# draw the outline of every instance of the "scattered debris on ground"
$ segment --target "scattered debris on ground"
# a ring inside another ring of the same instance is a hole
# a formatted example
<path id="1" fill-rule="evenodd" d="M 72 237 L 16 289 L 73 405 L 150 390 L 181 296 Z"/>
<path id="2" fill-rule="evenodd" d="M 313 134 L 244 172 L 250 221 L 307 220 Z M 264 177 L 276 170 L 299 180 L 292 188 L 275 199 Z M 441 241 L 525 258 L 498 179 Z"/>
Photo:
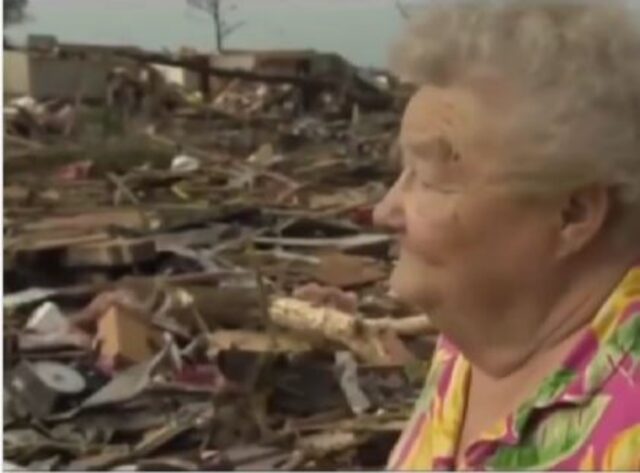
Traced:
<path id="1" fill-rule="evenodd" d="M 4 258 L 4 466 L 32 470 L 209 470 L 382 468 L 422 386 L 436 334 L 427 317 L 398 304 L 387 294 L 386 280 L 394 250 L 393 239 L 372 227 L 371 210 L 393 177 L 392 155 L 402 96 L 392 87 L 385 88 L 343 61 L 329 75 L 267 70 L 224 70 L 195 58 L 172 58 L 123 48 L 116 56 L 137 66 L 110 71 L 102 102 L 23 97 L 9 101 L 5 109 Z M 310 283 L 334 287 L 351 294 L 354 311 L 345 311 L 293 297 L 295 292 Z M 151 69 L 153 63 L 211 76 L 204 89 L 195 91 L 172 85 Z"/>

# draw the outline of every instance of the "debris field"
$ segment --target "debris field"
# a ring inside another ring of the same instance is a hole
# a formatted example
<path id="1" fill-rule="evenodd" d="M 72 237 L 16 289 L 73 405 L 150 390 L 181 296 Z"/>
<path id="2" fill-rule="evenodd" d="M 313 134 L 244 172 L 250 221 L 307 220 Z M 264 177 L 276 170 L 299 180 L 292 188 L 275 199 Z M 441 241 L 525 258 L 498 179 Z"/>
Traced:
<path id="1" fill-rule="evenodd" d="M 33 470 L 161 470 L 382 469 L 422 387 L 437 334 L 427 316 L 399 303 L 389 294 L 387 281 L 396 249 L 394 238 L 372 224 L 372 209 L 395 177 L 396 136 L 406 91 L 387 74 L 362 71 L 338 57 L 316 53 L 254 53 L 260 59 L 249 69 L 225 69 L 188 54 L 174 55 L 115 48 L 97 51 L 58 44 L 53 50 L 26 51 L 30 57 L 110 58 L 102 100 L 89 100 L 80 89 L 74 96 L 5 96 L 4 269 L 4 467 Z M 194 89 L 169 81 L 160 72 L 168 67 L 208 78 Z"/>

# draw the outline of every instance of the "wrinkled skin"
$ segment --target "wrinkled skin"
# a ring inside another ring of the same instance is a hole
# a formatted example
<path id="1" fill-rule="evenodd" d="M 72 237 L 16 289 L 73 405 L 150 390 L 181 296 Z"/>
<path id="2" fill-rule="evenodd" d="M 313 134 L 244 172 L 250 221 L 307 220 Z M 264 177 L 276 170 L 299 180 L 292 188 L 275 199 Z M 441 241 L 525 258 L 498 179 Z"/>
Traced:
<path id="1" fill-rule="evenodd" d="M 516 346 L 525 359 L 547 335 L 545 321 L 582 267 L 582 254 L 598 235 L 607 212 L 607 198 L 602 188 L 556 198 L 528 198 L 516 193 L 504 175 L 515 152 L 507 143 L 506 125 L 515 115 L 518 97 L 496 89 L 485 93 L 475 92 L 472 87 L 439 88 L 424 86 L 409 102 L 402 121 L 400 137 L 403 165 L 401 175 L 374 211 L 374 221 L 397 234 L 400 244 L 400 254 L 390 280 L 392 291 L 401 299 L 425 309 L 439 329 L 460 347 L 471 360 L 477 357 L 480 365 L 490 369 Z M 578 211 L 570 211 L 575 200 Z"/>

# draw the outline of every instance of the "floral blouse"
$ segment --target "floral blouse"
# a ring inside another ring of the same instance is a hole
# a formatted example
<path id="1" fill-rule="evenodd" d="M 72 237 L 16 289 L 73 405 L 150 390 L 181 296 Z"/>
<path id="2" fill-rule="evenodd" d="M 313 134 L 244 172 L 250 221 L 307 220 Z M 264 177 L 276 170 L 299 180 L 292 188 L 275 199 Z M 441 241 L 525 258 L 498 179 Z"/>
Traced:
<path id="1" fill-rule="evenodd" d="M 640 471 L 640 264 L 630 270 L 596 315 L 587 332 L 560 368 L 544 380 L 537 393 L 471 443 L 464 453 L 460 470 L 627 470 Z M 457 441 L 461 429 L 470 369 L 469 363 L 451 343 L 440 337 L 426 385 L 407 426 L 390 457 L 388 470 L 454 470 Z"/>

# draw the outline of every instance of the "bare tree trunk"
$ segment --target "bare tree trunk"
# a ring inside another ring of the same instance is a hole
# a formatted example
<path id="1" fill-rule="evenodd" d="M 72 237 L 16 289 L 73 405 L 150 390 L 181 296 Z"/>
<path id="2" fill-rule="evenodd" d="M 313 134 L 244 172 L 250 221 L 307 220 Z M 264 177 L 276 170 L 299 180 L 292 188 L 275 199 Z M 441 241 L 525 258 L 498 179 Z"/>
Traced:
<path id="1" fill-rule="evenodd" d="M 220 9 L 220 0 L 213 0 L 212 5 L 212 15 L 214 23 L 215 32 L 216 40 L 216 47 L 218 52 L 222 52 L 224 48 L 223 43 L 224 38 L 223 35 L 223 27 Z"/>
<path id="2" fill-rule="evenodd" d="M 213 24 L 215 40 L 215 45 L 217 52 L 223 52 L 225 49 L 225 41 L 228 36 L 234 32 L 244 24 L 244 22 L 240 21 L 233 24 L 226 22 L 224 18 L 223 4 L 222 0 L 187 0 L 189 5 L 204 12 L 211 17 Z"/>

